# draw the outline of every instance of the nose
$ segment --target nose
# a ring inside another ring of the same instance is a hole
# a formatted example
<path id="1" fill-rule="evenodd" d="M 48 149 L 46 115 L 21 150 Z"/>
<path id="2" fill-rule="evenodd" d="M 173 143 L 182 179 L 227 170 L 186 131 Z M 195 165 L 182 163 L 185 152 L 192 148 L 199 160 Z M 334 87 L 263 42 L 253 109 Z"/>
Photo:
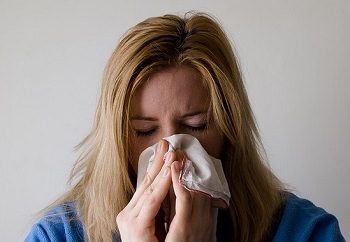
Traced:
<path id="1" fill-rule="evenodd" d="M 176 125 L 172 124 L 165 127 L 163 127 L 163 132 L 161 132 L 163 136 L 162 138 L 171 136 L 175 134 L 180 134 L 185 133 L 185 130 L 181 129 L 181 127 L 180 125 Z M 176 151 L 177 159 L 181 161 L 184 157 L 184 155 L 182 151 L 177 149 Z M 178 146 L 177 148 L 179 148 Z"/>
<path id="2" fill-rule="evenodd" d="M 177 134 L 179 133 L 176 128 L 170 127 L 172 128 L 169 128 L 165 130 L 164 129 L 163 136 L 163 137 L 167 137 L 172 135 Z"/>
<path id="3" fill-rule="evenodd" d="M 161 132 L 163 136 L 162 138 L 167 137 L 172 135 L 181 133 L 181 131 L 179 127 L 174 123 L 170 123 L 168 124 L 163 126 L 162 128 L 162 132 Z"/>

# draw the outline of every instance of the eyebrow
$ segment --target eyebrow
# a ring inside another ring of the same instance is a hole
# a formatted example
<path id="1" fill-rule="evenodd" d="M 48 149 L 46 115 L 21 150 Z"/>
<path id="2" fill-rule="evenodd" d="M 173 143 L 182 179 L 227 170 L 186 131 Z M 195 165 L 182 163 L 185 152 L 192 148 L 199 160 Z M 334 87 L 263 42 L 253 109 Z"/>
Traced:
<path id="1" fill-rule="evenodd" d="M 207 111 L 197 111 L 193 112 L 187 113 L 182 116 L 181 115 L 181 119 L 187 119 L 185 118 L 201 115 L 207 115 Z"/>
<path id="2" fill-rule="evenodd" d="M 195 116 L 202 115 L 206 115 L 207 113 L 207 111 L 193 111 L 195 112 L 190 112 L 185 114 L 181 116 L 180 115 L 180 119 L 184 119 Z M 157 121 L 157 119 L 152 117 L 143 116 L 141 115 L 134 115 L 136 116 L 132 116 L 130 120 L 133 121 L 137 120 L 148 121 Z"/>
<path id="3" fill-rule="evenodd" d="M 135 120 L 153 121 L 157 121 L 157 119 L 155 118 L 143 116 L 133 116 L 133 118 L 132 116 L 130 120 L 132 121 Z"/>

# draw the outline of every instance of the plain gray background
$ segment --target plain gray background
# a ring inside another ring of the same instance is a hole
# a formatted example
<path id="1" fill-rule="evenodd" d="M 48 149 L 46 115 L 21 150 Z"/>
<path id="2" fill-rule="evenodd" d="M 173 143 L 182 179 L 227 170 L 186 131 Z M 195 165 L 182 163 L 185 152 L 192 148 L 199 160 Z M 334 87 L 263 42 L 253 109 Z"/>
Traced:
<path id="1" fill-rule="evenodd" d="M 130 27 L 147 17 L 169 13 L 183 13 L 189 10 L 207 11 L 215 15 L 223 25 L 234 45 L 240 60 L 248 91 L 269 159 L 270 164 L 275 173 L 299 195 L 307 198 L 338 217 L 343 234 L 350 240 L 350 196 L 349 191 L 350 107 L 349 61 L 350 51 L 350 5 L 348 0 L 341 0 L 231 1 L 114 1 L 62 0 L 58 1 L 30 0 L 22 1 L 0 0 L 0 160 L 1 208 L 0 231 L 2 241 L 22 241 L 29 230 L 35 214 L 65 191 L 67 178 L 73 163 L 78 155 L 72 150 L 87 134 L 91 126 L 98 96 L 101 77 L 105 65 L 122 34 Z"/>

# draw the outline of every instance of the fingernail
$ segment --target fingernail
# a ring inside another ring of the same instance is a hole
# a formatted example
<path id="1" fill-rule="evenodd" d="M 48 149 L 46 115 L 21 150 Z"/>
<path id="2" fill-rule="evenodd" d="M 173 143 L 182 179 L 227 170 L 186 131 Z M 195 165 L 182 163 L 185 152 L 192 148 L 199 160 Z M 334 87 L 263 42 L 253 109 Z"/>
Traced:
<path id="1" fill-rule="evenodd" d="M 165 164 L 170 165 L 171 163 L 171 153 L 169 150 L 165 155 Z"/>
<path id="2" fill-rule="evenodd" d="M 163 177 L 166 177 L 167 176 L 169 172 L 169 168 L 167 167 L 165 167 L 165 169 L 163 173 Z"/>
<path id="3" fill-rule="evenodd" d="M 157 153 L 161 151 L 163 144 L 163 142 L 161 141 L 159 142 L 158 142 L 156 150 Z"/>
<path id="4" fill-rule="evenodd" d="M 177 162 L 174 164 L 175 166 L 176 171 L 180 171 L 181 169 L 181 167 L 179 162 Z"/>

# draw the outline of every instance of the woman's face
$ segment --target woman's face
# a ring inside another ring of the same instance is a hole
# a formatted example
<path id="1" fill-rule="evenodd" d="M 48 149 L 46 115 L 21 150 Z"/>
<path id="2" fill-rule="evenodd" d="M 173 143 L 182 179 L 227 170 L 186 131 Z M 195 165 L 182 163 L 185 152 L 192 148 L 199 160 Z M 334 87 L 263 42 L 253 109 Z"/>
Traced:
<path id="1" fill-rule="evenodd" d="M 217 129 L 212 120 L 207 120 L 207 114 L 209 106 L 209 96 L 200 79 L 200 75 L 193 69 L 189 67 L 183 66 L 164 70 L 153 75 L 142 85 L 137 90 L 131 101 L 131 108 L 130 112 L 131 122 L 131 162 L 133 167 L 137 172 L 138 158 L 144 149 L 156 143 L 163 138 L 175 134 L 189 134 L 197 138 L 208 153 L 216 158 L 220 158 L 223 145 L 223 134 Z"/>

